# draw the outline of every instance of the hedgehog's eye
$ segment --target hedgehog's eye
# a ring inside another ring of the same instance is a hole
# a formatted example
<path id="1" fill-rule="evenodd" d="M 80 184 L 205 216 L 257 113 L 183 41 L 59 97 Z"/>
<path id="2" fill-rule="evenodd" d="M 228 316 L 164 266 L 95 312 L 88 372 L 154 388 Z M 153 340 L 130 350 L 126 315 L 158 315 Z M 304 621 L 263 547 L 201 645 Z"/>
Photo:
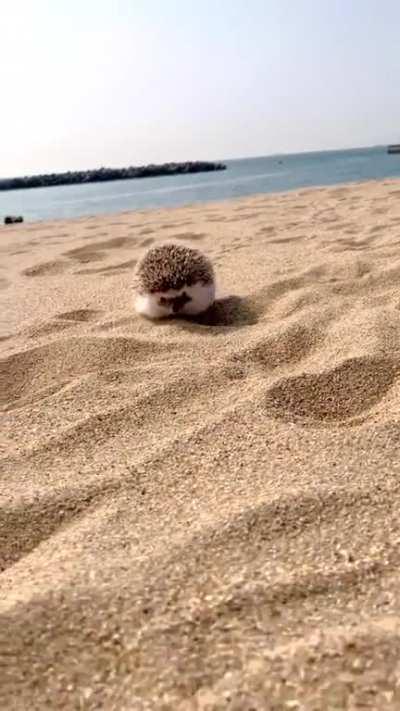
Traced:
<path id="1" fill-rule="evenodd" d="M 162 296 L 159 300 L 159 305 L 163 306 L 167 305 L 167 298 L 163 297 Z"/>

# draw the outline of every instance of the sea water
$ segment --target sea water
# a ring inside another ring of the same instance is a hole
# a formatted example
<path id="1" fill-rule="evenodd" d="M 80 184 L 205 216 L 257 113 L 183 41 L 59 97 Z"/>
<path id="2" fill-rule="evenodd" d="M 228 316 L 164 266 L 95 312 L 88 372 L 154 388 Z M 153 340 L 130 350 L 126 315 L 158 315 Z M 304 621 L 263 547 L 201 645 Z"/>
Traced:
<path id="1" fill-rule="evenodd" d="M 173 207 L 212 201 L 217 201 L 263 193 L 279 192 L 305 187 L 329 185 L 395 177 L 400 177 L 400 154 L 389 155 L 385 147 L 279 155 L 226 161 L 226 171 L 160 177 L 42 188 L 34 188 L 0 192 L 0 221 L 7 214 L 24 216 L 25 220 L 67 219 L 82 216 L 151 208 Z"/>

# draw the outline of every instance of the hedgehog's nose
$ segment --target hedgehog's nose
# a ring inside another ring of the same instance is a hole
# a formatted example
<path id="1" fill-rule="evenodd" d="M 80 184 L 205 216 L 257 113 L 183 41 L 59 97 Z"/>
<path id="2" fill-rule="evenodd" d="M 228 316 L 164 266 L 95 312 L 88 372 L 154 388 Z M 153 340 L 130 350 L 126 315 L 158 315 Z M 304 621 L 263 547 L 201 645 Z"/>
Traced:
<path id="1" fill-rule="evenodd" d="M 176 297 L 172 300 L 172 303 L 173 313 L 177 313 L 192 299 L 185 293 L 187 292 L 182 292 L 184 293 Z"/>

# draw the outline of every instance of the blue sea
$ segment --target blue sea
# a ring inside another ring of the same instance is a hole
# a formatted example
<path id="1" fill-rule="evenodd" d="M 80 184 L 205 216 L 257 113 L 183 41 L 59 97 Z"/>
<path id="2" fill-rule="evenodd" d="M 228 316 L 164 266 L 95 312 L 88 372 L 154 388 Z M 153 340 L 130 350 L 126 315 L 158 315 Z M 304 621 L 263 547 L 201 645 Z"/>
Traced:
<path id="1" fill-rule="evenodd" d="M 289 154 L 226 161 L 227 171 L 118 181 L 46 188 L 38 188 L 0 192 L 0 221 L 7 214 L 22 214 L 27 221 L 72 218 L 82 216 L 152 208 L 173 207 L 212 201 L 217 201 L 263 193 L 279 192 L 305 187 L 329 185 L 395 177 L 400 177 L 400 154 L 388 155 L 386 146 L 360 149 Z"/>

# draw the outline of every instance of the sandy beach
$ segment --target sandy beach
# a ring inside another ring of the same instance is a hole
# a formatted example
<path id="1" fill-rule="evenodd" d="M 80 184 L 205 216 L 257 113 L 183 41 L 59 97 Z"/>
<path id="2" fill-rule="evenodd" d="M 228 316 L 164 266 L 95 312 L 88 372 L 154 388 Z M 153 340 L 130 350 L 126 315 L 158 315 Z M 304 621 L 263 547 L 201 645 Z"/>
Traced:
<path id="1" fill-rule="evenodd" d="M 249 198 L 177 209 L 136 212 L 0 228 L 1 467 L 0 490 L 0 708 L 10 710 L 69 709 L 209 711 L 370 709 L 400 709 L 400 181 L 389 180 Z M 134 267 L 146 247 L 171 237 L 198 246 L 212 258 L 218 277 L 218 300 L 210 312 L 196 321 L 174 320 L 158 324 L 142 319 L 133 312 Z"/>

